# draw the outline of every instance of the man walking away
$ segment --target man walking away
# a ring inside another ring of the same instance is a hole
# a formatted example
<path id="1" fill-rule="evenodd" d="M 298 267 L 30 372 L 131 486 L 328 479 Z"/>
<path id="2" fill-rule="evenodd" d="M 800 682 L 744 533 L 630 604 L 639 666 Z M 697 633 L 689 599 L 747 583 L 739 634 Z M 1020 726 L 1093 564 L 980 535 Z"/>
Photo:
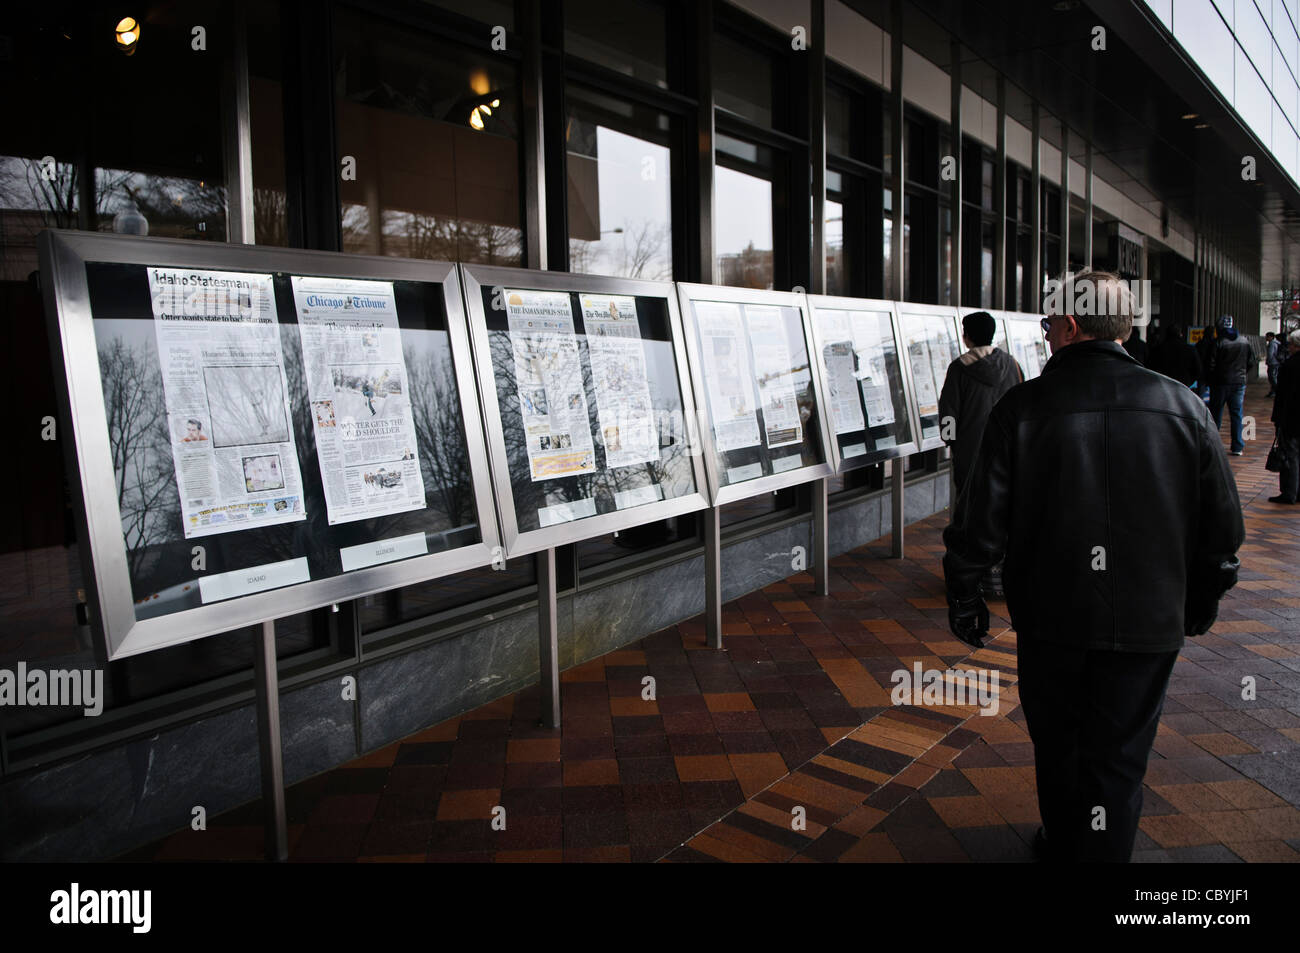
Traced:
<path id="1" fill-rule="evenodd" d="M 994 404 L 1011 388 L 1023 380 L 1023 372 L 1013 357 L 992 345 L 997 323 L 988 312 L 980 311 L 963 317 L 963 343 L 969 349 L 949 365 L 939 400 L 941 435 L 951 448 L 954 495 L 959 496 L 969 475 L 988 416 Z M 982 583 L 987 594 L 1001 596 L 1001 564 L 992 567 Z"/>
<path id="2" fill-rule="evenodd" d="M 1220 597 L 1236 582 L 1245 525 L 1229 462 L 1204 404 L 1182 384 L 1140 366 L 1123 350 L 1136 304 L 1127 284 L 1110 272 L 1084 272 L 1072 281 L 1095 283 L 1095 296 L 1070 295 L 1075 302 L 1096 300 L 1090 314 L 1053 313 L 1043 321 L 1053 355 L 1038 377 L 1010 390 L 992 409 L 971 474 L 944 535 L 950 629 L 961 641 L 982 646 L 990 620 L 977 583 L 988 566 L 1005 556 L 1005 596 L 1018 641 L 1018 688 L 1034 749 L 1038 800 L 1043 826 L 1034 845 L 1044 859 L 1129 861 L 1142 807 L 1142 785 L 1170 674 L 1185 637 L 1205 633 L 1216 619 Z"/>
<path id="3" fill-rule="evenodd" d="M 1230 453 L 1234 456 L 1241 456 L 1245 448 L 1242 432 L 1244 394 L 1248 369 L 1253 356 L 1249 343 L 1235 329 L 1232 316 L 1224 314 L 1218 319 L 1216 341 L 1210 352 L 1211 356 L 1209 376 L 1211 387 L 1210 408 L 1217 430 L 1221 425 L 1224 402 L 1228 405 L 1232 432 Z"/>
<path id="4" fill-rule="evenodd" d="M 959 492 L 964 485 L 976 455 L 987 418 L 994 404 L 1011 388 L 1023 380 L 1023 374 L 1016 360 L 992 344 L 996 331 L 996 321 L 987 311 L 979 311 L 963 317 L 963 343 L 969 349 L 949 365 L 941 391 L 939 403 L 940 426 L 946 443 L 952 448 L 953 470 Z"/>
<path id="5" fill-rule="evenodd" d="M 1276 395 L 1271 420 L 1275 424 L 1283 460 L 1279 478 L 1279 495 L 1269 498 L 1269 502 L 1285 504 L 1296 504 L 1300 491 L 1300 330 L 1289 333 L 1287 340 L 1289 357 L 1281 364 L 1276 374 Z"/>
<path id="6" fill-rule="evenodd" d="M 1278 370 L 1283 360 L 1281 338 L 1271 331 L 1266 333 L 1266 367 L 1270 388 L 1266 397 L 1274 397 L 1276 392 Z"/>

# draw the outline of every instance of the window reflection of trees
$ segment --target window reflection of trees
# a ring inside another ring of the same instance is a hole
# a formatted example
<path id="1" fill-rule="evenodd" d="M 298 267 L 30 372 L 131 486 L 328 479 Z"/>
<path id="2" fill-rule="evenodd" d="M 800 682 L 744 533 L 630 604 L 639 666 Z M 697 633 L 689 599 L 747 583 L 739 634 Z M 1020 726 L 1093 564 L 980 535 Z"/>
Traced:
<path id="1" fill-rule="evenodd" d="M 162 382 L 156 351 L 151 344 L 131 346 L 119 335 L 98 350 L 117 498 L 131 579 L 139 579 L 149 563 L 149 547 L 170 538 L 181 519 Z"/>

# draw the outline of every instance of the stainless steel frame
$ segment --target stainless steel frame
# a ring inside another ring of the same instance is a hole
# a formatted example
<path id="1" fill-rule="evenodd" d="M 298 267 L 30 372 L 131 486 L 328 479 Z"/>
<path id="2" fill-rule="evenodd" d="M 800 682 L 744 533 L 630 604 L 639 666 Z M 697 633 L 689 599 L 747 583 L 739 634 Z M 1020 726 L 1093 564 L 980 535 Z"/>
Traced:
<path id="1" fill-rule="evenodd" d="M 666 301 L 688 440 L 696 412 L 683 342 L 682 324 L 672 283 L 462 264 L 461 269 L 479 390 L 488 439 L 488 447 L 505 551 L 512 558 L 608 534 L 654 521 L 705 509 L 708 505 L 705 476 L 699 457 L 700 446 L 692 444 L 689 449 L 696 491 L 687 495 L 541 528 L 521 532 L 515 507 L 482 299 L 482 288 L 500 286 L 529 290 L 630 295 L 660 298 Z"/>
<path id="2" fill-rule="evenodd" d="M 816 310 L 837 310 L 879 313 L 887 312 L 900 365 L 908 365 L 895 303 L 891 301 L 819 295 L 808 295 L 810 311 L 809 317 L 816 348 L 816 359 L 823 383 L 828 380 L 822 341 L 815 317 Z M 912 396 L 910 374 L 903 370 L 904 399 L 912 441 L 881 450 L 873 450 L 863 455 L 846 459 L 842 457 L 832 424 L 831 428 L 832 438 L 831 444 L 836 474 L 889 459 L 909 455 L 918 451 L 919 423 L 915 413 L 915 401 Z M 831 412 L 827 404 L 827 416 Z"/>
<path id="3" fill-rule="evenodd" d="M 689 303 L 697 300 L 730 303 L 793 307 L 799 309 L 804 338 L 810 361 L 810 371 L 818 412 L 818 433 L 824 450 L 825 462 L 725 486 L 720 485 L 711 420 L 705 420 L 706 400 L 696 402 L 701 409 L 700 428 L 711 503 L 714 507 L 813 481 L 834 473 L 831 432 L 822 374 L 814 355 L 815 346 L 810 330 L 807 298 L 804 294 L 677 282 L 683 322 L 686 328 L 686 344 L 691 370 L 691 379 L 699 397 L 705 396 L 704 372 L 698 345 L 698 329 Z"/>
<path id="4" fill-rule="evenodd" d="M 907 303 L 897 303 L 895 312 L 904 349 L 906 352 L 907 333 L 905 317 L 912 314 L 928 317 L 939 317 L 948 319 L 960 352 L 961 332 L 957 308 L 953 306 L 942 306 Z M 911 363 L 909 359 L 905 363 L 911 400 L 910 405 L 917 425 L 916 435 L 920 452 L 946 446 L 939 436 L 927 438 L 922 435 L 920 428 L 921 416 L 917 399 L 915 382 L 912 378 Z M 936 396 L 941 392 L 943 380 L 935 380 Z"/>
<path id="5" fill-rule="evenodd" d="M 41 274 L 61 411 L 72 437 L 64 442 L 73 493 L 82 501 L 78 514 L 83 550 L 89 604 L 97 608 L 93 622 L 107 659 L 117 659 L 489 564 L 501 542 L 492 502 L 492 488 L 456 269 L 453 264 L 322 252 L 102 234 L 46 231 L 39 238 Z M 464 420 L 481 542 L 443 553 L 436 553 L 189 609 L 156 618 L 136 621 L 120 514 L 113 490 L 115 483 L 85 266 L 87 262 L 119 263 L 442 283 L 453 362 Z"/>

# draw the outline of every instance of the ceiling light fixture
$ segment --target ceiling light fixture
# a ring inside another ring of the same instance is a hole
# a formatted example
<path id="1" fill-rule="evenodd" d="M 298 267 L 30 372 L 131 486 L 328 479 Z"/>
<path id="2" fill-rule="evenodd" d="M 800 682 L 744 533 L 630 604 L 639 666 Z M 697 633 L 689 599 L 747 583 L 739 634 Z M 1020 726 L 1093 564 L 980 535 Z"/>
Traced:
<path id="1" fill-rule="evenodd" d="M 115 30 L 116 42 L 120 50 L 129 56 L 135 52 L 140 36 L 140 26 L 137 20 L 131 17 L 124 17 L 117 23 Z"/>

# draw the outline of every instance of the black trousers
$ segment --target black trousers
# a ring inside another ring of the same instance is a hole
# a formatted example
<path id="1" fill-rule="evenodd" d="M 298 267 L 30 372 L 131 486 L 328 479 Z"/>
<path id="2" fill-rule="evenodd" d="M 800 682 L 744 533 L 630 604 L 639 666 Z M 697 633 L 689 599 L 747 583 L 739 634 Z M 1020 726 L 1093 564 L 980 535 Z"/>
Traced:
<path id="1" fill-rule="evenodd" d="M 1178 653 L 1129 653 L 1079 649 L 1051 644 L 1022 633 L 1018 636 L 1018 689 L 1034 748 L 1039 809 L 1053 858 L 1068 861 L 1129 862 L 1142 809 L 1142 782 L 1157 729 L 1169 677 Z M 1104 829 L 1098 829 L 1101 820 L 1096 808 L 1104 809 Z"/>
<path id="2" fill-rule="evenodd" d="M 1279 431 L 1279 446 L 1282 457 L 1282 469 L 1279 474 L 1279 494 L 1289 499 L 1300 499 L 1297 495 L 1300 491 L 1300 434 L 1294 436 L 1288 432 Z"/>

